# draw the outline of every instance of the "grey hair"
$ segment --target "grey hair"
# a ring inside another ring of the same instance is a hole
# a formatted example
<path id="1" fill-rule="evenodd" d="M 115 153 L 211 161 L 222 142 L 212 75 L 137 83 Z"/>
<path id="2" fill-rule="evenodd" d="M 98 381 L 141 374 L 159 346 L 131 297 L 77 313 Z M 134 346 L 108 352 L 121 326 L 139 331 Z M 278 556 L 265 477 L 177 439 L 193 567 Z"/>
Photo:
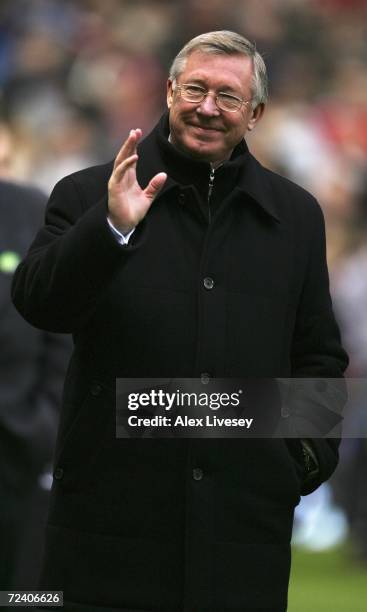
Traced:
<path id="1" fill-rule="evenodd" d="M 253 109 L 261 103 L 266 103 L 268 96 L 268 81 L 266 67 L 263 59 L 256 49 L 256 45 L 237 33 L 225 30 L 205 33 L 195 37 L 186 44 L 179 52 L 174 59 L 170 69 L 169 77 L 171 81 L 176 81 L 178 76 L 184 71 L 189 55 L 195 51 L 200 51 L 205 53 L 235 55 L 241 54 L 251 58 L 253 66 L 252 88 L 252 103 Z"/>

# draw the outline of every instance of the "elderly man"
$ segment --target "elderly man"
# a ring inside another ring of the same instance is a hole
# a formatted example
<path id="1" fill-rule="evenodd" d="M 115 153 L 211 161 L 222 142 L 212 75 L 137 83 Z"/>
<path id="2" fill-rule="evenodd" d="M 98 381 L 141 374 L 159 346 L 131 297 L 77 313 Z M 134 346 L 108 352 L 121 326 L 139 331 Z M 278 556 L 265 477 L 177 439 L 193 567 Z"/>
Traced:
<path id="1" fill-rule="evenodd" d="M 337 441 L 317 439 L 302 445 L 300 440 L 266 439 L 115 439 L 115 381 L 117 377 L 290 377 L 340 377 L 347 364 L 332 311 L 328 285 L 322 212 L 312 196 L 289 181 L 263 168 L 250 154 L 244 140 L 245 131 L 253 129 L 263 114 L 267 91 L 265 64 L 251 43 L 238 34 L 224 31 L 204 34 L 190 41 L 174 59 L 167 85 L 168 111 L 141 144 L 141 129 L 132 129 L 113 163 L 84 170 L 61 180 L 51 195 L 45 224 L 16 274 L 13 290 L 15 304 L 28 321 L 47 330 L 74 333 L 75 347 L 65 386 L 64 405 L 58 440 L 42 587 L 64 590 L 65 610 L 82 612 L 165 611 L 169 612 L 282 611 L 286 610 L 293 512 L 301 493 L 308 493 L 330 476 L 337 463 Z"/>

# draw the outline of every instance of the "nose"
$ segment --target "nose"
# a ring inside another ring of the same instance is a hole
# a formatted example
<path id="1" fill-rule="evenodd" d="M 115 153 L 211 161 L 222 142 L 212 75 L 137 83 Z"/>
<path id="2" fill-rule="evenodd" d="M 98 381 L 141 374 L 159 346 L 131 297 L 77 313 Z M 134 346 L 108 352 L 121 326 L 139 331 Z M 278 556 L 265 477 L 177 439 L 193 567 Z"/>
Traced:
<path id="1" fill-rule="evenodd" d="M 215 94 L 208 93 L 197 108 L 197 113 L 208 116 L 217 116 L 221 114 L 216 104 L 215 98 Z"/>

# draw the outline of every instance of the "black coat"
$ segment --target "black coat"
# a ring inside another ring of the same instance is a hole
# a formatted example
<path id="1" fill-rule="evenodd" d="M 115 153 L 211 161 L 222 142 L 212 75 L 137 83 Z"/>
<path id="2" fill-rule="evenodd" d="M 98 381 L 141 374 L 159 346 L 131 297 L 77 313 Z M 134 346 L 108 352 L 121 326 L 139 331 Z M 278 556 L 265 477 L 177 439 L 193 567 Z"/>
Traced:
<path id="1" fill-rule="evenodd" d="M 48 206 L 47 221 L 16 274 L 13 293 L 16 306 L 31 323 L 45 329 L 74 333 L 75 349 L 67 377 L 58 446 L 43 587 L 65 590 L 66 610 L 94 611 L 151 610 L 179 611 L 285 610 L 289 572 L 291 531 L 294 506 L 298 503 L 302 484 L 292 452 L 299 452 L 299 442 L 287 445 L 283 440 L 115 440 L 115 377 L 195 377 L 204 372 L 216 377 L 315 376 L 340 377 L 347 363 L 331 308 L 325 254 L 323 215 L 313 197 L 289 181 L 263 168 L 248 152 L 244 143 L 237 147 L 230 161 L 217 170 L 211 202 L 210 223 L 206 197 L 210 167 L 180 154 L 167 141 L 167 117 L 139 146 L 138 179 L 143 187 L 157 171 L 167 170 L 170 179 L 125 248 L 118 245 L 106 223 L 107 183 L 113 164 L 91 168 L 66 177 L 55 187 Z M 328 477 L 337 464 L 337 441 L 316 440 L 315 447 L 320 465 L 319 478 L 309 490 Z M 215 284 L 209 291 L 202 282 L 208 276 Z M 196 467 L 203 469 L 203 477 L 198 481 Z"/>

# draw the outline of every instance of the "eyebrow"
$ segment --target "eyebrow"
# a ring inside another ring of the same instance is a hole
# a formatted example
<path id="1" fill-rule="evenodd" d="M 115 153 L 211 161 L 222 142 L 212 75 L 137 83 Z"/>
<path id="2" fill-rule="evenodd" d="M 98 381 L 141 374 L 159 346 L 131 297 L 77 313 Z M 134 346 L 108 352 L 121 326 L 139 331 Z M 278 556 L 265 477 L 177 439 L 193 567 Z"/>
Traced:
<path id="1" fill-rule="evenodd" d="M 224 85 L 215 90 L 219 93 L 219 92 L 232 94 L 236 97 L 242 97 L 240 93 L 239 92 L 228 85 Z M 187 84 L 192 84 L 199 85 L 203 86 L 204 89 L 208 89 L 207 85 L 206 85 L 204 80 L 199 77 L 186 81 Z"/>

